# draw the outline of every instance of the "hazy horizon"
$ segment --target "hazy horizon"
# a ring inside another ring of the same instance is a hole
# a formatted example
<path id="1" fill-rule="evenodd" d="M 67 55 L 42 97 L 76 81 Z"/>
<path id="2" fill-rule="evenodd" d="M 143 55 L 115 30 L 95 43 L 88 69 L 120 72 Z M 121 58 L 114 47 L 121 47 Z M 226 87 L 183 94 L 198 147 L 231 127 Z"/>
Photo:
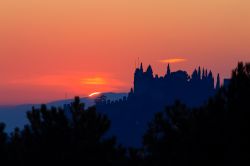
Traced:
<path id="1" fill-rule="evenodd" d="M 88 95 L 94 92 L 128 92 L 133 83 L 133 75 L 136 63 L 143 62 L 144 66 L 151 64 L 156 74 L 163 75 L 166 70 L 167 61 L 171 62 L 171 70 L 186 70 L 189 74 L 199 66 L 212 70 L 214 74 L 220 73 L 222 77 L 230 77 L 231 70 L 236 67 L 238 61 L 250 61 L 250 9 L 249 11 L 250 1 L 242 0 L 212 0 L 208 1 L 192 0 L 177 0 L 173 1 L 159 0 L 140 0 L 136 1 L 124 0 L 89 0 L 85 1 L 73 0 L 45 0 L 41 1 L 33 0 L 10 0 L 0 2 L 0 60 L 0 105 L 28 103 L 41 103 L 64 98 L 67 92 L 68 99 L 78 95 Z"/>

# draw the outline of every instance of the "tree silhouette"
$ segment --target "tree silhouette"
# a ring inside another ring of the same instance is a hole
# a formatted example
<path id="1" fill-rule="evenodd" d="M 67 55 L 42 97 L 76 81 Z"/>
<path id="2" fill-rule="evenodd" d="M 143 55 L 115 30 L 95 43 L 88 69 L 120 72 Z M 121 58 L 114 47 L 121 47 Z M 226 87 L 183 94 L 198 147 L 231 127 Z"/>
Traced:
<path id="1" fill-rule="evenodd" d="M 5 124 L 4 123 L 0 123 L 0 159 L 2 159 L 2 161 L 6 161 L 7 157 L 8 157 L 7 152 L 7 147 L 8 149 L 7 145 L 7 141 L 8 137 L 6 133 L 4 132 L 5 126 Z"/>
<path id="2" fill-rule="evenodd" d="M 80 103 L 79 97 L 76 97 L 74 102 L 70 104 L 69 109 L 70 114 L 65 115 L 65 110 L 53 107 L 49 109 L 43 104 L 40 109 L 32 108 L 32 111 L 28 112 L 27 116 L 29 123 L 21 130 L 17 128 L 11 135 L 8 151 L 9 155 L 9 159 L 12 163 L 16 162 L 24 164 L 53 163 L 62 163 L 69 162 L 73 164 L 81 163 L 87 165 L 94 165 L 96 164 L 109 165 L 121 163 L 122 164 L 125 160 L 125 150 L 121 147 L 116 147 L 116 138 L 105 138 L 104 135 L 109 128 L 110 122 L 107 117 L 96 112 L 94 107 L 86 109 L 84 108 L 84 104 Z M 4 145 L 5 141 L 4 134 L 0 133 L 0 140 Z M 0 124 L 0 132 L 4 129 Z"/>
<path id="3" fill-rule="evenodd" d="M 216 165 L 233 165 L 250 164 L 250 101 L 250 64 L 239 63 L 236 69 L 232 73 L 232 78 L 228 87 L 222 87 L 215 96 L 210 99 L 207 103 L 199 108 L 192 109 L 188 109 L 183 105 L 178 102 L 174 105 L 166 108 L 166 111 L 156 114 L 154 119 L 150 124 L 147 132 L 144 137 L 144 144 L 146 156 L 144 160 L 148 160 L 149 165 Z"/>

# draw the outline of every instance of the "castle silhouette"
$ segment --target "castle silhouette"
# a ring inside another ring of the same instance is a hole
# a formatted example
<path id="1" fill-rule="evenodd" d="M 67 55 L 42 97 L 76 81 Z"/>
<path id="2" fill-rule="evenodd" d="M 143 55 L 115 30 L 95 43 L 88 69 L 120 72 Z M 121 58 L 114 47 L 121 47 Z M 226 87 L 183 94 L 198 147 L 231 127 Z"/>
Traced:
<path id="1" fill-rule="evenodd" d="M 153 101 L 162 102 L 166 105 L 173 104 L 177 99 L 190 107 L 198 106 L 202 104 L 210 97 L 214 95 L 221 85 L 220 80 L 220 74 L 217 75 L 216 86 L 215 85 L 214 77 L 212 72 L 206 69 L 199 67 L 193 71 L 191 76 L 188 75 L 186 71 L 179 70 L 175 72 L 171 72 L 170 66 L 168 63 L 166 74 L 160 77 L 156 74 L 154 77 L 153 72 L 151 65 L 148 66 L 146 71 L 144 73 L 142 62 L 140 68 L 136 68 L 134 75 L 134 88 L 131 88 L 130 92 L 128 93 L 128 97 L 121 100 L 115 101 L 106 100 L 104 99 L 97 101 L 97 104 L 102 105 L 108 104 L 113 104 L 130 100 L 134 100 L 141 99 Z"/>
<path id="2" fill-rule="evenodd" d="M 140 66 L 141 67 L 136 69 L 134 76 L 134 87 L 129 94 L 128 99 L 132 98 L 145 97 L 151 100 L 155 100 L 159 102 L 163 102 L 166 105 L 173 104 L 176 100 L 180 100 L 183 103 L 189 106 L 199 106 L 210 97 L 215 94 L 216 90 L 220 88 L 220 77 L 218 73 L 217 77 L 216 86 L 214 86 L 214 77 L 211 71 L 199 68 L 194 70 L 190 78 L 186 71 L 182 71 L 180 70 L 175 72 L 171 72 L 170 66 L 168 63 L 166 74 L 160 77 L 157 75 L 153 76 L 153 71 L 150 65 L 148 67 L 146 71 L 144 72 L 142 63 Z"/>
<path id="3" fill-rule="evenodd" d="M 215 85 L 214 77 L 212 72 L 200 67 L 194 70 L 191 76 L 188 75 L 186 71 L 179 70 L 171 73 L 170 65 L 168 63 L 166 74 L 163 76 L 153 75 L 152 67 L 149 65 L 146 71 L 143 70 L 143 65 L 141 64 L 139 68 L 136 68 L 134 75 L 134 86 L 129 92 L 127 97 L 114 101 L 106 100 L 105 96 L 101 96 L 96 99 L 96 105 L 97 111 L 108 115 L 112 123 L 111 128 L 108 134 L 111 135 L 115 135 L 120 143 L 127 146 L 139 147 L 141 144 L 141 140 L 149 122 L 157 112 L 163 111 L 166 106 L 174 104 L 177 100 L 185 104 L 190 107 L 197 107 L 203 104 L 211 97 L 212 97 L 221 86 L 219 73 L 217 76 L 216 84 Z"/>

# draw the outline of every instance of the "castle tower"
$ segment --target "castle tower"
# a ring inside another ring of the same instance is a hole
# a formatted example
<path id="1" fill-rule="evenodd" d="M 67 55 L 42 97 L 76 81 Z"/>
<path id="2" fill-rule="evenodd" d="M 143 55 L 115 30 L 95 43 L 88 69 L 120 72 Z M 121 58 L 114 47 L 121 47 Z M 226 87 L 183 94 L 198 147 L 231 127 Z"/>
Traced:
<path id="1" fill-rule="evenodd" d="M 151 78 L 153 78 L 153 71 L 151 65 L 149 65 L 146 71 L 146 75 Z"/>
<path id="2" fill-rule="evenodd" d="M 202 80 L 205 79 L 205 71 L 203 67 L 202 72 Z"/>
<path id="3" fill-rule="evenodd" d="M 196 69 L 195 69 L 193 73 L 192 74 L 192 80 L 197 80 L 198 76 L 198 73 Z"/>
<path id="4" fill-rule="evenodd" d="M 216 89 L 217 90 L 221 89 L 220 88 L 220 75 L 218 74 L 217 76 Z"/>
<path id="5" fill-rule="evenodd" d="M 200 81 L 201 77 L 201 69 L 199 65 L 198 72 L 198 78 Z"/>
<path id="6" fill-rule="evenodd" d="M 209 87 L 211 87 L 211 89 L 214 89 L 214 80 L 213 75 L 210 69 L 208 76 L 208 79 Z"/>
<path id="7" fill-rule="evenodd" d="M 168 62 L 167 71 L 165 75 L 165 78 L 169 78 L 171 74 L 170 64 Z"/>
<path id="8" fill-rule="evenodd" d="M 143 64 L 141 62 L 140 66 L 140 70 L 143 74 Z"/>
<path id="9" fill-rule="evenodd" d="M 170 64 L 168 62 L 167 71 L 167 75 L 170 76 L 171 72 L 170 68 Z"/>
<path id="10" fill-rule="evenodd" d="M 213 76 L 212 72 L 211 71 L 210 69 L 208 76 L 210 78 L 214 77 Z"/>
<path id="11" fill-rule="evenodd" d="M 143 65 L 141 62 L 140 67 L 141 68 L 137 68 L 134 75 L 134 92 L 137 92 L 139 90 L 141 82 L 143 78 Z"/>

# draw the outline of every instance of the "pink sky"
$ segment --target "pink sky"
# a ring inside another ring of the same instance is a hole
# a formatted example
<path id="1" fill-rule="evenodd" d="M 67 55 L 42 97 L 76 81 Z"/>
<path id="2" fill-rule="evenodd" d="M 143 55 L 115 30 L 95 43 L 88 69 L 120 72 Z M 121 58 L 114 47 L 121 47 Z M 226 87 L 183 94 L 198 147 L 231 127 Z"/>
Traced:
<path id="1" fill-rule="evenodd" d="M 194 68 L 200 65 L 210 69 L 216 73 L 220 72 L 223 77 L 229 77 L 231 69 L 235 67 L 238 61 L 250 61 L 250 0 L 208 0 L 204 1 L 196 0 L 176 0 L 172 1 L 160 0 L 59 0 L 7 0 L 0 2 L 0 71 L 1 78 L 0 85 L 0 104 L 40 103 L 64 98 L 66 93 L 69 98 L 78 95 L 84 96 L 96 91 L 113 91 L 117 92 L 126 91 L 132 86 L 135 62 L 139 56 L 144 65 L 151 63 L 156 74 L 163 74 L 166 69 L 166 64 L 161 63 L 160 60 L 177 58 L 186 60 L 172 65 L 173 70 L 180 69 L 186 70 L 190 73 Z"/>

